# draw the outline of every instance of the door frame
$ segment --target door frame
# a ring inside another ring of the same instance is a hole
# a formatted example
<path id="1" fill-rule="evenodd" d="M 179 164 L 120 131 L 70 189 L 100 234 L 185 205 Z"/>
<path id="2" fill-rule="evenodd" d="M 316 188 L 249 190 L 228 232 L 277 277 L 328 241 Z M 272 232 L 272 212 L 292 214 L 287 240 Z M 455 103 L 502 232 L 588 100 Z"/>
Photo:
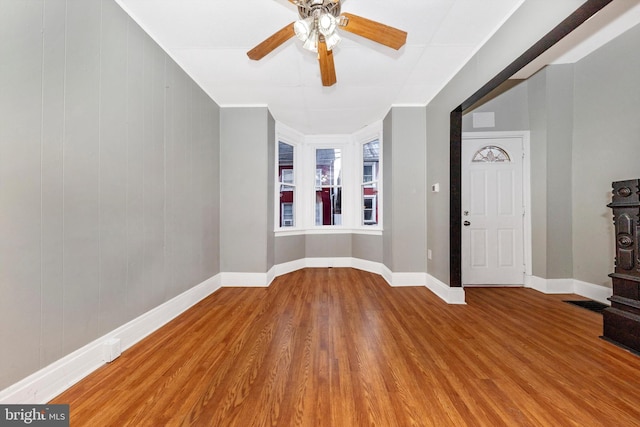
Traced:
<path id="1" fill-rule="evenodd" d="M 530 145 L 530 131 L 492 131 L 488 132 L 462 132 L 461 139 L 462 144 L 467 140 L 487 139 L 518 138 L 522 140 L 523 159 L 522 164 L 522 190 L 524 215 L 523 218 L 523 252 L 524 274 L 524 283 L 526 283 L 527 277 L 532 275 L 532 226 L 531 203 L 531 178 Z M 466 164 L 462 161 L 461 169 Z M 461 260 L 464 255 L 461 252 Z M 460 231 L 462 236 L 462 228 Z M 461 283 L 463 282 L 461 275 Z M 461 229 L 463 224 L 460 224 Z"/>

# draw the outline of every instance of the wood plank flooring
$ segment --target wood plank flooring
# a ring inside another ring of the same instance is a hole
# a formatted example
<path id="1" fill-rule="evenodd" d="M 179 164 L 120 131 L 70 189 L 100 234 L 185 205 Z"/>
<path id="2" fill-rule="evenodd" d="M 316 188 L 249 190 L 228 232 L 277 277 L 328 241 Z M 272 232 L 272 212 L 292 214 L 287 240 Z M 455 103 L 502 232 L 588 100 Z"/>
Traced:
<path id="1" fill-rule="evenodd" d="M 551 296 L 520 288 L 472 288 L 466 290 L 467 306 L 449 306 L 423 287 L 390 288 L 380 276 L 349 268 L 305 269 L 277 278 L 269 288 L 223 288 L 55 399 L 52 403 L 70 403 L 71 426 L 493 426 L 640 426 L 640 358 L 599 338 L 602 332 L 602 315 L 562 302 L 567 296 Z"/>

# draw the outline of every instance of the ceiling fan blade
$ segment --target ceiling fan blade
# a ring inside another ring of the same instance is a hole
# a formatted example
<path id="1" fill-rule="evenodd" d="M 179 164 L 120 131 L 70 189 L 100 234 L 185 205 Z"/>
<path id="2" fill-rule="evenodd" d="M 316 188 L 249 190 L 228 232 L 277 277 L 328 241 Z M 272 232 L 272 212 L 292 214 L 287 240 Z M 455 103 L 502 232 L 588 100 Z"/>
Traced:
<path id="1" fill-rule="evenodd" d="M 347 21 L 342 28 L 344 30 L 371 40 L 397 50 L 401 48 L 406 42 L 407 32 L 355 15 L 344 12 L 341 16 L 345 17 Z"/>
<path id="2" fill-rule="evenodd" d="M 248 57 L 253 60 L 257 60 L 261 59 L 268 54 L 295 35 L 293 23 L 291 23 L 281 29 L 247 52 Z"/>
<path id="3" fill-rule="evenodd" d="M 318 44 L 318 58 L 320 66 L 321 77 L 323 86 L 331 86 L 336 83 L 337 79 L 336 78 L 335 68 L 333 58 L 333 54 L 331 50 L 327 50 L 327 47 L 325 41 L 320 41 Z"/>

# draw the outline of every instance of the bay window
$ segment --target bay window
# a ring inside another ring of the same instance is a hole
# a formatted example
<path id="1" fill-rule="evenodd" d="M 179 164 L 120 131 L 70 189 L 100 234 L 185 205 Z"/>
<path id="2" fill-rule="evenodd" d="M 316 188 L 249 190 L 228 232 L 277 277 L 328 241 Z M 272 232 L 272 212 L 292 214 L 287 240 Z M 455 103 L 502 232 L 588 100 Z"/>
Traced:
<path id="1" fill-rule="evenodd" d="M 277 195 L 275 232 L 300 233 L 336 233 L 351 232 L 380 234 L 382 229 L 381 200 L 382 193 L 381 182 L 381 124 L 369 127 L 355 135 L 304 136 L 278 123 L 276 139 L 277 151 L 276 186 L 279 190 Z"/>

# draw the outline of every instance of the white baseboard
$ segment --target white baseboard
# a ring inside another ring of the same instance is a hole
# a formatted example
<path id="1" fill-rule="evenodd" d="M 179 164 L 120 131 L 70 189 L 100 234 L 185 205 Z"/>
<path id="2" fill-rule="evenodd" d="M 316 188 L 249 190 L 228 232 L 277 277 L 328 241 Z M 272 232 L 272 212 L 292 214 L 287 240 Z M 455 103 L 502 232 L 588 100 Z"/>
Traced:
<path id="1" fill-rule="evenodd" d="M 602 303 L 608 305 L 612 304 L 607 299 L 612 296 L 613 290 L 614 289 L 603 286 L 589 283 L 574 279 L 574 293 Z"/>
<path id="2" fill-rule="evenodd" d="M 266 287 L 270 282 L 268 279 L 268 274 L 266 273 L 233 272 L 228 272 L 224 273 L 220 273 L 222 278 L 222 287 Z"/>
<path id="3" fill-rule="evenodd" d="M 334 267 L 338 268 L 343 267 L 352 267 L 353 262 L 353 258 L 349 257 L 337 257 L 333 258 L 329 257 L 324 257 L 320 258 L 304 258 L 305 267 L 312 268 L 323 268 Z"/>
<path id="4" fill-rule="evenodd" d="M 427 286 L 427 274 L 418 272 L 392 272 L 391 275 L 392 280 L 389 286 L 396 287 Z"/>
<path id="5" fill-rule="evenodd" d="M 220 276 L 216 275 L 105 335 L 99 338 L 18 382 L 0 392 L 0 404 L 42 404 L 46 403 L 101 366 L 105 363 L 104 346 L 116 340 L 120 340 L 120 350 L 126 350 L 220 288 Z"/>
<path id="6" fill-rule="evenodd" d="M 461 287 L 451 287 L 431 275 L 427 275 L 427 282 L 426 286 L 435 294 L 443 300 L 449 304 L 466 304 L 465 299 L 465 290 Z"/>
<path id="7" fill-rule="evenodd" d="M 382 276 L 383 264 L 375 262 L 356 258 L 352 258 L 352 262 L 351 267 L 360 270 L 380 275 Z"/>
<path id="8" fill-rule="evenodd" d="M 548 294 L 576 294 L 606 304 L 610 304 L 607 299 L 612 295 L 612 289 L 607 287 L 593 284 L 574 279 L 546 279 L 533 276 L 525 276 L 525 287 L 531 288 L 540 292 Z"/>
<path id="9" fill-rule="evenodd" d="M 390 271 L 386 266 L 382 265 L 382 276 L 392 287 L 415 286 L 424 286 L 448 304 L 465 304 L 465 290 L 461 287 L 450 287 L 436 278 L 426 273 L 395 273 Z"/>
<path id="10" fill-rule="evenodd" d="M 306 267 L 305 260 L 303 259 L 299 259 L 297 260 L 280 264 L 276 264 L 274 267 L 275 276 L 277 277 L 283 275 L 302 269 Z"/>
<path id="11" fill-rule="evenodd" d="M 382 270 L 380 274 L 390 286 L 393 286 L 393 272 L 389 269 L 383 264 L 381 264 L 381 268 Z"/>
<path id="12" fill-rule="evenodd" d="M 525 286 L 547 294 L 558 294 L 573 293 L 574 288 L 573 283 L 573 279 L 546 279 L 535 276 L 525 276 L 524 284 Z"/>
<path id="13" fill-rule="evenodd" d="M 282 275 L 305 268 L 318 268 L 341 267 L 349 267 L 377 274 L 381 274 L 382 268 L 382 264 L 362 259 L 347 257 L 341 257 L 331 258 L 327 257 L 325 258 L 304 258 L 293 261 L 275 265 L 273 269 L 276 277 Z"/>

